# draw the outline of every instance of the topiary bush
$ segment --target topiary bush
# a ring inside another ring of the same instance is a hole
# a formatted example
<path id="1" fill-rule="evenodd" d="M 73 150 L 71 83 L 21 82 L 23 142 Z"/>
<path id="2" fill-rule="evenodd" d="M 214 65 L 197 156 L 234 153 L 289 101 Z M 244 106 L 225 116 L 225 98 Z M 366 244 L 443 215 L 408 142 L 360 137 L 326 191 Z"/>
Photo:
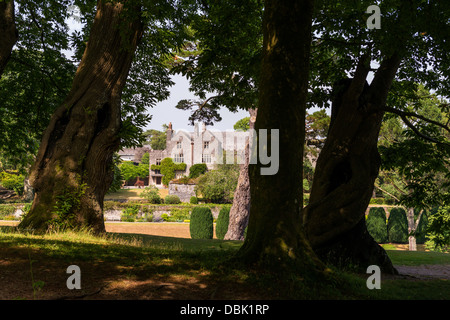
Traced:
<path id="1" fill-rule="evenodd" d="M 193 204 L 198 204 L 198 198 L 194 196 L 191 196 L 190 199 L 190 203 Z"/>
<path id="2" fill-rule="evenodd" d="M 423 244 L 426 242 L 427 238 L 426 236 L 427 232 L 428 220 L 428 216 L 427 211 L 424 210 L 421 217 L 418 225 L 415 232 L 416 242 L 418 244 Z M 416 220 L 417 219 L 420 212 L 421 211 L 414 209 L 415 215 L 414 219 Z"/>
<path id="3" fill-rule="evenodd" d="M 192 239 L 212 239 L 214 230 L 213 229 L 213 218 L 212 213 L 210 209 L 206 207 L 195 207 L 192 211 L 190 219 L 190 234 Z"/>
<path id="4" fill-rule="evenodd" d="M 181 203 L 181 202 L 180 198 L 176 195 L 167 195 L 164 200 L 164 203 L 167 204 L 177 204 Z"/>
<path id="5" fill-rule="evenodd" d="M 389 242 L 394 243 L 408 243 L 408 224 L 405 210 L 402 208 L 393 208 L 390 213 L 387 225 Z"/>
<path id="6" fill-rule="evenodd" d="M 219 239 L 223 240 L 225 235 L 226 234 L 228 230 L 229 220 L 229 213 L 231 208 L 229 206 L 225 206 L 220 210 L 216 223 L 216 237 Z"/>
<path id="7" fill-rule="evenodd" d="M 371 207 L 366 222 L 367 229 L 369 233 L 374 239 L 378 243 L 384 243 L 388 242 L 388 237 L 386 219 L 386 215 L 385 210 L 381 207 Z"/>

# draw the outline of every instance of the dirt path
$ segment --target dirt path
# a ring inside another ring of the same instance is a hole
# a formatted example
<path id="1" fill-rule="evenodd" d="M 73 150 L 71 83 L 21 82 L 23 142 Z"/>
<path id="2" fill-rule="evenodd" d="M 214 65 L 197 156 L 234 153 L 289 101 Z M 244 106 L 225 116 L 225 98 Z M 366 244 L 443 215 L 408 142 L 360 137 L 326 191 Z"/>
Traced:
<path id="1" fill-rule="evenodd" d="M 419 280 L 426 280 L 435 279 L 450 280 L 450 265 L 430 265 L 408 266 L 395 266 L 398 271 L 399 271 L 400 275 L 405 275 L 416 278 Z"/>

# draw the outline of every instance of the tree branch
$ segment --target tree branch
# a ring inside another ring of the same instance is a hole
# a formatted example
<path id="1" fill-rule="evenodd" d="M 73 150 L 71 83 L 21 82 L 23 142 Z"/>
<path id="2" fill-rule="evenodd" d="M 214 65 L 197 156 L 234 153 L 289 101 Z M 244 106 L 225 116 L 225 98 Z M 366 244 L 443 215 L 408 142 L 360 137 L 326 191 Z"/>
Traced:
<path id="1" fill-rule="evenodd" d="M 449 146 L 450 146 L 450 143 L 442 142 L 426 135 L 422 133 L 409 121 L 405 115 L 400 115 L 400 116 L 405 124 L 417 135 L 422 138 L 431 142 L 442 145 Z"/>
<path id="2" fill-rule="evenodd" d="M 414 117 L 423 120 L 427 122 L 438 126 L 444 129 L 450 133 L 450 128 L 446 125 L 437 121 L 435 121 L 425 117 L 413 112 L 399 110 L 394 108 L 385 106 L 384 109 L 387 112 L 393 113 L 398 115 L 401 116 L 410 117 Z"/>

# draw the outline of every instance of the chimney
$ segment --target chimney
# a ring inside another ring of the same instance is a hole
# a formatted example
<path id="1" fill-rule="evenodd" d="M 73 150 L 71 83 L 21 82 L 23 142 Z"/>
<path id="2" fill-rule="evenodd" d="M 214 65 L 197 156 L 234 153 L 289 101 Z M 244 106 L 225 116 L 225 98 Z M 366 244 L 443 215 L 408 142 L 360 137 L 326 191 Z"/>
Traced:
<path id="1" fill-rule="evenodd" d="M 168 128 L 166 132 L 166 142 L 168 142 L 172 139 L 173 133 L 172 124 L 173 123 L 169 122 Z"/>

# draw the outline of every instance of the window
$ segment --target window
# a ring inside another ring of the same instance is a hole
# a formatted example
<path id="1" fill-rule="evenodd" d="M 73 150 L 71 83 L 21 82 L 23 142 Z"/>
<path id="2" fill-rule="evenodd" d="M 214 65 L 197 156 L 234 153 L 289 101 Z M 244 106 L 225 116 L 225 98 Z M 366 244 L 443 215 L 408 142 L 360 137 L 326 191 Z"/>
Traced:
<path id="1" fill-rule="evenodd" d="M 204 141 L 203 143 L 204 149 L 209 149 L 209 141 Z"/>
<path id="2" fill-rule="evenodd" d="M 202 163 L 211 163 L 211 155 L 209 154 L 202 154 Z"/>
<path id="3" fill-rule="evenodd" d="M 179 142 L 177 142 L 177 149 L 181 149 L 182 148 L 182 144 L 179 140 Z"/>
<path id="4" fill-rule="evenodd" d="M 161 159 L 156 159 L 156 165 L 161 165 Z"/>
<path id="5" fill-rule="evenodd" d="M 173 162 L 179 163 L 183 163 L 184 161 L 184 156 L 181 152 L 180 154 L 176 154 L 173 159 L 175 161 Z"/>

